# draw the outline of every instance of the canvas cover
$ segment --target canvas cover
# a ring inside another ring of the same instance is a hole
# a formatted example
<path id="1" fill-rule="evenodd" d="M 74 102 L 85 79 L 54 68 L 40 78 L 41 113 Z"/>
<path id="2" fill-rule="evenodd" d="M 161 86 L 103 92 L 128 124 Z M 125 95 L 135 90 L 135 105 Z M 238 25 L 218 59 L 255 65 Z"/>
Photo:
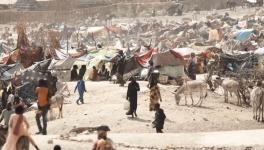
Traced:
<path id="1" fill-rule="evenodd" d="M 184 60 L 182 56 L 179 53 L 172 50 L 168 51 L 167 51 L 163 53 L 158 53 L 153 55 L 152 59 L 154 64 L 154 66 L 175 66 L 182 65 L 184 64 Z"/>
<path id="2" fill-rule="evenodd" d="M 59 60 L 57 60 L 53 59 L 50 64 L 48 69 L 55 73 L 59 81 L 70 81 L 71 71 L 71 69 L 76 60 L 75 58 L 72 58 L 68 57 L 70 58 Z"/>
<path id="3" fill-rule="evenodd" d="M 184 66 L 180 65 L 182 66 L 164 66 L 160 68 L 159 69 L 160 74 L 167 75 L 167 76 L 175 78 L 180 77 L 184 75 Z"/>

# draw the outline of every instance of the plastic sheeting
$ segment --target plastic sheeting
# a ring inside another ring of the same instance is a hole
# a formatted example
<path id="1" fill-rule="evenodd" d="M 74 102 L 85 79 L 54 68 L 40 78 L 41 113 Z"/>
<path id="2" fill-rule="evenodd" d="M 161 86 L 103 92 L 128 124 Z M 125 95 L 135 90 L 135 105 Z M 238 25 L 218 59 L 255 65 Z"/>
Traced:
<path id="1" fill-rule="evenodd" d="M 241 42 L 243 42 L 249 40 L 251 36 L 253 33 L 253 29 L 244 29 L 246 30 L 241 30 L 236 33 L 235 39 Z"/>
<path id="2" fill-rule="evenodd" d="M 254 50 L 254 54 L 260 55 L 264 55 L 264 48 L 260 48 L 255 51 Z"/>

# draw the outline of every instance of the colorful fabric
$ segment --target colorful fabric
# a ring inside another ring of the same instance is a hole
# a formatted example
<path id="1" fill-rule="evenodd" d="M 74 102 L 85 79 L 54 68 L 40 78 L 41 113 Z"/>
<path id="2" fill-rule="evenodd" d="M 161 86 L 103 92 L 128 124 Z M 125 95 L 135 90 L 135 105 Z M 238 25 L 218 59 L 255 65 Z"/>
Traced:
<path id="1" fill-rule="evenodd" d="M 158 85 L 156 85 L 152 87 L 150 91 L 150 103 L 149 107 L 150 111 L 153 111 L 154 110 L 155 104 L 159 103 L 160 97 L 161 97 L 160 94 L 160 89 Z"/>
<path id="2" fill-rule="evenodd" d="M 38 87 L 36 88 L 36 92 L 38 99 L 38 105 L 42 107 L 48 104 L 48 88 L 44 87 Z"/>

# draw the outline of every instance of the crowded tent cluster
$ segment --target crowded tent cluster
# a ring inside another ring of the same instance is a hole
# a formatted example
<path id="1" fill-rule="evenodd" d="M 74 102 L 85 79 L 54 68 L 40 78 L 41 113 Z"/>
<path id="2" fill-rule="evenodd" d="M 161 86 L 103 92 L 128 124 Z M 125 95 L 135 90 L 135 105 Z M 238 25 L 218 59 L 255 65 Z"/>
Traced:
<path id="1" fill-rule="evenodd" d="M 163 133 L 164 123 L 169 121 L 163 102 L 169 97 L 162 97 L 162 92 L 167 91 L 173 95 L 174 102 L 167 102 L 171 104 L 175 102 L 178 109 L 184 103 L 180 100 L 184 97 L 185 102 L 183 106 L 189 106 L 180 109 L 194 110 L 206 108 L 208 95 L 213 95 L 223 88 L 223 95 L 219 95 L 225 104 L 229 104 L 231 97 L 235 97 L 237 101 L 235 109 L 246 109 L 252 106 L 253 110 L 253 118 L 258 121 L 264 121 L 263 81 L 264 41 L 264 26 L 263 9 L 256 9 L 254 13 L 239 17 L 232 17 L 228 12 L 224 13 L 211 12 L 208 16 L 198 19 L 194 13 L 192 18 L 183 17 L 179 20 L 164 20 L 156 18 L 154 9 L 151 18 L 134 20 L 126 23 L 112 20 L 104 22 L 95 17 L 74 24 L 60 23 L 20 23 L 6 27 L 0 31 L 0 80 L 1 100 L 0 107 L 2 114 L 0 121 L 4 120 L 4 125 L 0 127 L 0 146 L 5 150 L 12 150 L 24 140 L 31 143 L 38 150 L 39 148 L 28 130 L 29 122 L 23 114 L 27 112 L 34 112 L 36 122 L 37 134 L 48 135 L 47 122 L 55 120 L 53 108 L 58 108 L 59 112 L 57 119 L 68 120 L 70 115 L 63 119 L 64 104 L 72 104 L 78 109 L 85 106 L 87 94 L 91 100 L 98 95 L 96 89 L 91 85 L 98 86 L 102 95 L 104 90 L 115 91 L 107 87 L 118 87 L 122 93 L 125 105 L 126 115 L 138 118 L 138 104 L 146 106 L 143 102 L 139 101 L 140 97 L 145 97 L 144 92 L 148 94 L 148 112 L 155 111 L 154 121 L 150 123 L 157 133 Z M 92 127 L 76 127 L 69 132 L 78 133 L 98 131 L 98 139 L 94 146 L 93 150 L 104 150 L 113 149 L 113 141 L 107 138 L 107 132 L 111 130 L 107 125 Z M 119 98 L 121 94 L 105 96 L 104 100 L 96 99 L 101 105 L 111 98 Z M 79 98 L 73 103 L 72 92 L 78 92 Z M 188 102 L 189 96 L 191 100 L 190 108 Z M 149 122 L 149 120 L 138 120 L 142 122 Z M 143 124 L 146 129 L 150 126 Z M 178 14 L 182 15 L 181 9 Z M 200 99 L 195 102 L 195 98 Z M 104 112 L 101 110 L 96 113 Z M 119 103 L 118 99 L 115 103 Z"/>

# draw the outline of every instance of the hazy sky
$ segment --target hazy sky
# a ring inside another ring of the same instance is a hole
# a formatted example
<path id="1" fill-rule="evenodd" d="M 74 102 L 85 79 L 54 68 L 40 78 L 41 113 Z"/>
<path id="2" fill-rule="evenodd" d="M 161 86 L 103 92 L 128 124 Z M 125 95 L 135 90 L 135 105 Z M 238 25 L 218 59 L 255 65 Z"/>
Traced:
<path id="1" fill-rule="evenodd" d="M 9 3 L 13 4 L 18 0 L 0 0 L 0 4 L 11 4 Z M 48 0 L 36 0 L 39 1 L 50 1 Z"/>

